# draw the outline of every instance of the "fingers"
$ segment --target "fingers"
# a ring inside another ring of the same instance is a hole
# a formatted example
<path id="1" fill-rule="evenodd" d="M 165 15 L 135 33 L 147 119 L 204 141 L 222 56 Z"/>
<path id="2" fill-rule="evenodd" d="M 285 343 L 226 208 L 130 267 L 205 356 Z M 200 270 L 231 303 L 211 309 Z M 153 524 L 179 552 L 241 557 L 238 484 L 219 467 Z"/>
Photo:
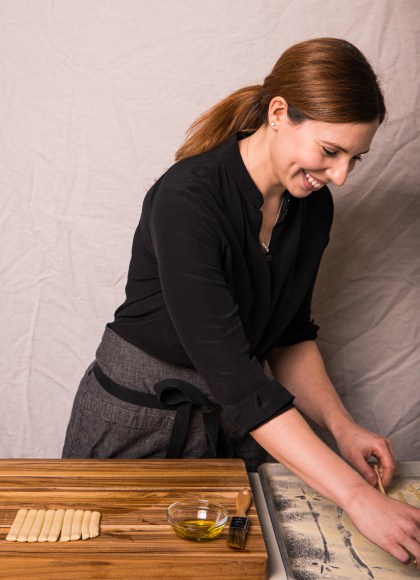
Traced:
<path id="1" fill-rule="evenodd" d="M 366 481 L 374 487 L 377 485 L 378 479 L 373 467 L 368 462 L 369 458 L 373 455 L 380 463 L 379 471 L 384 489 L 390 484 L 396 469 L 396 462 L 393 454 L 391 440 L 371 432 L 357 425 L 353 425 L 349 431 L 342 432 L 339 437 L 336 437 L 340 451 L 345 458 L 359 471 Z"/>
<path id="2" fill-rule="evenodd" d="M 383 438 L 378 441 L 376 447 L 372 450 L 372 454 L 376 457 L 380 463 L 379 470 L 383 486 L 386 488 L 391 482 L 396 470 L 396 463 L 393 455 L 391 442 L 388 438 Z M 374 473 L 375 485 L 377 481 L 376 475 Z"/>
<path id="3" fill-rule="evenodd" d="M 406 565 L 410 564 L 411 560 L 411 556 L 410 555 L 403 547 L 398 544 L 395 545 L 395 546 L 388 550 L 391 555 L 393 556 L 403 564 Z"/>
<path id="4" fill-rule="evenodd" d="M 404 560 L 399 560 L 404 564 L 409 564 L 413 561 L 419 568 L 420 556 L 420 546 L 418 542 L 413 539 L 408 539 L 404 544 L 404 549 L 407 553 L 409 557 Z"/>
<path id="5" fill-rule="evenodd" d="M 356 502 L 351 506 L 349 515 L 356 526 L 363 535 L 389 553 L 403 564 L 408 564 L 416 560 L 416 564 L 412 564 L 412 568 L 420 562 L 420 510 L 406 503 L 402 503 L 393 498 L 387 497 L 364 486 L 364 494 L 358 496 Z M 351 508 L 355 509 L 355 513 L 351 513 Z"/>
<path id="6" fill-rule="evenodd" d="M 378 479 L 373 467 L 368 461 L 369 457 L 371 457 L 373 453 L 367 452 L 366 457 L 362 454 L 354 454 L 347 458 L 350 462 L 357 470 L 362 476 L 372 487 L 376 486 Z"/>
<path id="7" fill-rule="evenodd" d="M 407 564 L 411 562 L 415 563 L 419 570 L 420 554 L 420 510 L 413 511 L 411 507 L 406 504 L 404 505 L 408 507 L 407 513 L 407 518 L 403 525 L 404 536 L 400 538 L 400 545 L 408 554 L 409 558 L 402 562 Z"/>
<path id="8" fill-rule="evenodd" d="M 356 466 L 361 475 L 363 476 L 366 481 L 374 487 L 376 486 L 377 482 L 377 476 L 373 468 L 369 463 L 365 462 L 363 462 Z"/>

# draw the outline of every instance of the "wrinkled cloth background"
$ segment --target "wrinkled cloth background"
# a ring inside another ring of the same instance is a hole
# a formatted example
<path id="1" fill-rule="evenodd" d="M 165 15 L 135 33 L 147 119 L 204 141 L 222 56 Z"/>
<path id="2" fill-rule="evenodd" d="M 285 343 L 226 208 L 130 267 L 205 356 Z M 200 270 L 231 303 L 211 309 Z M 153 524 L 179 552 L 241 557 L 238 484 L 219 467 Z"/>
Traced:
<path id="1" fill-rule="evenodd" d="M 123 300 L 133 233 L 140 215 L 143 196 L 152 183 L 168 168 L 188 126 L 200 113 L 237 88 L 263 80 L 285 48 L 310 37 L 333 36 L 346 38 L 365 52 L 382 79 L 390 118 L 377 134 L 372 150 L 342 188 L 333 188 L 336 210 L 332 236 L 318 279 L 312 313 L 321 327 L 319 343 L 333 381 L 356 421 L 392 438 L 398 459 L 420 459 L 420 133 L 419 86 L 420 4 L 417 0 L 286 0 L 2 0 L 0 6 L 0 206 L 1 344 L 0 457 L 59 457 L 75 391 L 87 365 L 92 361 L 106 323 Z"/>

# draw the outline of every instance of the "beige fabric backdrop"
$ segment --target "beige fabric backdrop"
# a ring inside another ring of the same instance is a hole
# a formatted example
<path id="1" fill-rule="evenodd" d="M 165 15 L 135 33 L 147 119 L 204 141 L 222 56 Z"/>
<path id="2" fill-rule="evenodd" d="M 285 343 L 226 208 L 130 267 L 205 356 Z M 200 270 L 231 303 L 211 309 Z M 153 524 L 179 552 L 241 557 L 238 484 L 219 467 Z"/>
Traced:
<path id="1" fill-rule="evenodd" d="M 420 319 L 420 226 L 419 75 L 420 3 L 416 0 L 286 0 L 1 0 L 0 5 L 0 242 L 1 303 L 0 364 L 0 457 L 58 457 L 74 394 L 86 366 L 91 362 L 104 326 L 122 300 L 133 234 L 146 190 L 171 163 L 187 127 L 199 113 L 236 88 L 262 80 L 283 50 L 293 43 L 315 36 L 339 36 L 354 42 L 367 54 L 382 77 L 390 114 L 388 124 L 380 129 L 371 152 L 344 188 L 334 190 L 336 209 L 333 236 L 319 275 L 313 312 L 321 327 L 319 343 L 335 383 L 352 414 L 363 424 L 393 437 L 398 458 L 420 460 Z"/>

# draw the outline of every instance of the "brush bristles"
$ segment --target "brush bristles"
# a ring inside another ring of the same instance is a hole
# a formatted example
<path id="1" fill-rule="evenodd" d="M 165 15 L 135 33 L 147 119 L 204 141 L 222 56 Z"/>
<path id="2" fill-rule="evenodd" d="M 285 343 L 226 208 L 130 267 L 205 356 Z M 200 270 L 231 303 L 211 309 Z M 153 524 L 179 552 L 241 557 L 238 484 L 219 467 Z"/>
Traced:
<path id="1" fill-rule="evenodd" d="M 231 548 L 243 550 L 245 545 L 246 537 L 249 527 L 249 519 L 246 517 L 233 516 L 231 522 L 228 534 L 227 545 Z"/>

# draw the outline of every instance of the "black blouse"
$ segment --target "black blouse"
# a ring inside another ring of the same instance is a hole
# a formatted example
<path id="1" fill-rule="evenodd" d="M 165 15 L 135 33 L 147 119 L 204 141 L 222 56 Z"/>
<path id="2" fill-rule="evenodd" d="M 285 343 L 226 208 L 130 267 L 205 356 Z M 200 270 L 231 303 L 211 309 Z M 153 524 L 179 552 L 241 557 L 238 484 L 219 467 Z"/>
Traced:
<path id="1" fill-rule="evenodd" d="M 263 198 L 247 171 L 239 152 L 238 139 L 236 135 L 214 150 L 177 162 L 154 184 L 145 197 L 140 222 L 135 233 L 126 289 L 126 301 L 116 310 L 114 322 L 108 325 L 122 337 L 153 356 L 170 363 L 192 367 L 205 379 L 214 396 L 240 432 L 245 434 L 290 407 L 293 397 L 284 386 L 266 376 L 261 364 L 273 348 L 316 338 L 318 327 L 311 318 L 311 298 L 320 260 L 328 242 L 333 213 L 332 198 L 327 186 L 302 199 L 292 197 L 287 191 L 280 218 L 272 233 L 268 255 L 259 244 Z"/>

